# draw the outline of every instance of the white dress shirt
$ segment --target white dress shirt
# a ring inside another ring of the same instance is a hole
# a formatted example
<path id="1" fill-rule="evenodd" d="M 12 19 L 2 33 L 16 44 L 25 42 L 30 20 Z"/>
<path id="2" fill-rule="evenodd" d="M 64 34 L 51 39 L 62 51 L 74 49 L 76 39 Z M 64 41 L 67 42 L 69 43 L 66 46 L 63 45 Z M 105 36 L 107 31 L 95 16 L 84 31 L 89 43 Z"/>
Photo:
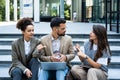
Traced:
<path id="1" fill-rule="evenodd" d="M 25 39 L 24 41 L 25 53 L 25 55 L 29 55 L 28 54 L 30 50 L 30 41 L 27 42 Z"/>
<path id="2" fill-rule="evenodd" d="M 60 38 L 54 39 L 52 36 L 52 47 L 53 53 L 57 51 L 58 53 L 60 49 Z"/>
<path id="3" fill-rule="evenodd" d="M 30 50 L 30 41 L 26 42 L 28 41 L 24 40 L 25 53 L 25 55 L 29 55 L 28 54 Z M 26 68 L 23 73 L 25 74 L 28 69 Z"/>

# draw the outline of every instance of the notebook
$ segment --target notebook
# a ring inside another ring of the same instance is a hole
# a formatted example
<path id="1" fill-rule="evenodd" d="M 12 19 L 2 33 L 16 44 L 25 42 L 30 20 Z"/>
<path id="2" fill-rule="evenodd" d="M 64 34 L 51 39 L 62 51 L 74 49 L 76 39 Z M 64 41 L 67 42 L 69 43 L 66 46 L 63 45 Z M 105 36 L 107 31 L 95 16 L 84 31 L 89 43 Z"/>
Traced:
<path id="1" fill-rule="evenodd" d="M 66 62 L 41 62 L 41 68 L 44 70 L 64 70 L 66 67 Z"/>
<path id="2" fill-rule="evenodd" d="M 107 65 L 108 61 L 108 58 L 98 58 L 97 63 L 105 65 Z"/>

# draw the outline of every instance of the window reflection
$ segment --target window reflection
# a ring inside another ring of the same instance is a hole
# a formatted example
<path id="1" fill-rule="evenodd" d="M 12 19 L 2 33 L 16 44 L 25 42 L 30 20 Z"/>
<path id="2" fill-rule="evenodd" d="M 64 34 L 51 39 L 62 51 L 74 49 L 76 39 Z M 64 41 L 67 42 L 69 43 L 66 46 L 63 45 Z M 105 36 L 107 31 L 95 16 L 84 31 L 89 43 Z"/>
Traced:
<path id="1" fill-rule="evenodd" d="M 59 0 L 41 0 L 40 5 L 40 15 L 43 16 L 59 16 Z"/>

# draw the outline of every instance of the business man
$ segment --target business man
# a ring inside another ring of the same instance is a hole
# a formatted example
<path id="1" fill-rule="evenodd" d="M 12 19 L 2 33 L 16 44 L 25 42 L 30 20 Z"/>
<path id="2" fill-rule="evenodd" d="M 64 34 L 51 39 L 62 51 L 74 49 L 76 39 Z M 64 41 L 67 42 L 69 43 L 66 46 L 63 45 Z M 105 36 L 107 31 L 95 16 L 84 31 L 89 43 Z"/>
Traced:
<path id="1" fill-rule="evenodd" d="M 43 45 L 40 45 L 36 48 L 38 48 L 36 51 L 40 52 L 37 54 L 39 54 L 39 59 L 42 61 L 47 62 L 66 62 L 67 64 L 67 65 L 66 69 L 62 70 L 58 70 L 52 71 L 42 70 L 41 68 L 39 75 L 40 73 L 39 77 L 39 80 L 48 80 L 49 76 L 50 78 L 50 73 L 55 73 L 54 76 L 56 79 L 57 80 L 64 80 L 66 73 L 67 75 L 68 69 L 70 66 L 70 65 L 69 61 L 73 59 L 74 57 L 74 52 L 72 40 L 70 36 L 66 35 L 65 36 L 66 28 L 66 21 L 64 19 L 57 17 L 56 17 L 52 19 L 50 25 L 52 30 L 51 34 L 49 34 L 41 38 L 41 44 Z M 41 47 L 45 47 L 44 49 L 39 51 L 39 49 L 40 48 L 41 50 Z M 36 53 L 35 51 L 35 53 L 33 56 L 36 57 L 38 56 Z"/>

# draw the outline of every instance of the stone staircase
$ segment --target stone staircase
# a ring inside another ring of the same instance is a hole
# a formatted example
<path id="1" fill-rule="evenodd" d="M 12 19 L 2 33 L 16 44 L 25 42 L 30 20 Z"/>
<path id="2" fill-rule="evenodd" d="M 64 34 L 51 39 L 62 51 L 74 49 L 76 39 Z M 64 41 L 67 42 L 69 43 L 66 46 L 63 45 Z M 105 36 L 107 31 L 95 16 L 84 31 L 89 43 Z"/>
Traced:
<path id="1" fill-rule="evenodd" d="M 11 45 L 12 41 L 13 41 L 19 38 L 20 36 L 21 38 L 21 34 L 9 34 L 3 33 L 5 34 L 0 34 L 0 80 L 12 80 L 9 75 L 8 73 L 9 67 L 11 63 L 12 59 L 11 58 Z M 110 48 L 112 52 L 112 59 L 109 67 L 109 71 L 108 74 L 109 74 L 108 79 L 111 80 L 120 80 L 120 75 L 119 77 L 120 69 L 120 34 L 108 34 L 108 39 L 110 46 Z M 77 43 L 79 43 L 82 47 L 84 43 L 84 42 L 88 40 L 89 39 L 89 35 L 87 34 L 67 34 L 71 36 L 72 36 L 74 45 Z M 74 65 L 75 64 L 79 64 L 82 62 L 80 62 L 78 57 L 77 56 L 70 62 Z M 41 38 L 40 37 L 46 34 L 35 34 L 35 37 Z"/>

